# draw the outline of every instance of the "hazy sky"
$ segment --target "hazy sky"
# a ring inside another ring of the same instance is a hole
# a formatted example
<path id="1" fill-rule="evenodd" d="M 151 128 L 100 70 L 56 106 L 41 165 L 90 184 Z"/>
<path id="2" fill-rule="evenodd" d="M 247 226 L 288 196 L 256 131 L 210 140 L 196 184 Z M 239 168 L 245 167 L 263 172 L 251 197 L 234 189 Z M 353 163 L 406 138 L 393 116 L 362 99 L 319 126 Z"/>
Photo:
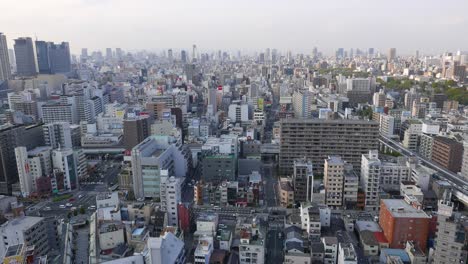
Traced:
<path id="1" fill-rule="evenodd" d="M 263 50 L 267 47 L 302 52 L 310 52 L 315 45 L 319 50 L 329 53 L 339 47 L 350 48 L 364 48 L 373 47 L 384 52 L 390 47 L 396 47 L 399 54 L 412 54 L 417 49 L 430 53 L 448 50 L 468 50 L 468 0 L 246 0 L 45 0 L 1 0 L 0 31 L 6 34 L 9 39 L 9 47 L 13 46 L 12 39 L 23 36 L 37 37 L 41 40 L 58 41 L 69 41 L 73 52 L 76 53 L 83 47 L 94 49 L 114 48 L 118 47 L 128 50 L 144 49 L 157 50 L 169 48 L 190 50 L 192 44 L 197 44 L 200 50 Z"/>

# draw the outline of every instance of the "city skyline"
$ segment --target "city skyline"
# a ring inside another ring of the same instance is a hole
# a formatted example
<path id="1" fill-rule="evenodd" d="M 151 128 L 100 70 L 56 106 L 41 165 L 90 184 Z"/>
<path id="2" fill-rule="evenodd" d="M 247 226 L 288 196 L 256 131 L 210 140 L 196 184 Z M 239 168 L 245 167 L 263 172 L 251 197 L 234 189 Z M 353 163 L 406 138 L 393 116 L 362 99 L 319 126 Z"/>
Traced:
<path id="1" fill-rule="evenodd" d="M 332 55 L 337 48 L 374 48 L 385 54 L 390 47 L 397 48 L 397 55 L 409 55 L 419 50 L 422 54 L 436 54 L 448 51 L 467 50 L 468 36 L 459 33 L 468 26 L 468 21 L 462 12 L 468 8 L 468 2 L 453 0 L 443 6 L 445 11 L 441 15 L 437 1 L 413 2 L 397 1 L 376 4 L 370 1 L 329 1 L 325 3 L 309 3 L 305 1 L 296 1 L 292 4 L 279 1 L 223 1 L 222 5 L 215 1 L 209 0 L 193 2 L 168 2 L 143 0 L 131 2 L 116 0 L 91 1 L 87 0 L 67 1 L 48 0 L 37 2 L 24 0 L 22 5 L 9 0 L 2 5 L 8 11 L 0 17 L 1 30 L 7 36 L 9 47 L 13 46 L 13 39 L 20 37 L 28 37 L 57 42 L 68 41 L 73 54 L 79 54 L 82 47 L 92 50 L 103 50 L 108 47 L 129 50 L 162 50 L 170 48 L 177 50 L 185 49 L 189 51 L 192 44 L 196 44 L 202 50 L 222 50 L 250 52 L 273 48 L 283 51 L 290 50 L 294 52 L 310 53 L 315 46 L 327 55 Z M 49 15 L 41 16 L 45 11 Z"/>

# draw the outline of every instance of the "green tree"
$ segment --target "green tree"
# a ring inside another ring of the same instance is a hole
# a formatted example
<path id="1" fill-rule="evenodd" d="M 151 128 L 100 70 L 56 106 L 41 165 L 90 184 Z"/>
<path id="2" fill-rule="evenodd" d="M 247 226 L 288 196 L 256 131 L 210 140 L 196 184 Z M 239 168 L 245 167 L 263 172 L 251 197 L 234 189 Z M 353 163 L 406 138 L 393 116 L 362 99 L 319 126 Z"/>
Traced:
<path id="1" fill-rule="evenodd" d="M 85 214 L 86 212 L 85 213 L 85 208 L 84 207 L 80 207 L 80 214 Z"/>

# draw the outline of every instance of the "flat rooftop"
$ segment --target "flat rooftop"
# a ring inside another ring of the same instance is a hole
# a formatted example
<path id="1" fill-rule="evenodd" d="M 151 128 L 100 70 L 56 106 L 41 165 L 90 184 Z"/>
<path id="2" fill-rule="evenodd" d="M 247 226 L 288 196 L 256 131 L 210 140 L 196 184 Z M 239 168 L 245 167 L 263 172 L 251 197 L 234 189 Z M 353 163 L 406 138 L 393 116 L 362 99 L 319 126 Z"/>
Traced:
<path id="1" fill-rule="evenodd" d="M 387 208 L 394 218 L 430 218 L 423 210 L 414 208 L 402 199 L 383 199 L 382 202 Z"/>

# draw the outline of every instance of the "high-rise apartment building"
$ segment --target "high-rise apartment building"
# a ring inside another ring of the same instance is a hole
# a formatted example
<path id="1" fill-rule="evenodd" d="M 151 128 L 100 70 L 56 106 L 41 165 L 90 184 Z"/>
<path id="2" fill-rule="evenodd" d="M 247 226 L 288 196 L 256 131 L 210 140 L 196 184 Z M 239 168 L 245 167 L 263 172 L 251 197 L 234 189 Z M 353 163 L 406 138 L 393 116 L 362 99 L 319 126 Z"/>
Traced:
<path id="1" fill-rule="evenodd" d="M 35 46 L 33 40 L 28 37 L 26 38 L 21 38 L 15 39 L 14 49 L 15 49 L 16 64 L 17 70 L 17 74 L 21 76 L 36 76 L 39 72 L 38 66 L 37 57 Z"/>
<path id="2" fill-rule="evenodd" d="M 361 187 L 365 194 L 365 209 L 369 211 L 377 211 L 379 207 L 379 187 L 380 179 L 379 181 L 381 166 L 381 162 L 378 158 L 378 150 L 371 150 L 366 154 L 362 154 L 361 171 Z"/>
<path id="3" fill-rule="evenodd" d="M 301 202 L 312 202 L 314 180 L 313 169 L 312 161 L 303 159 L 299 159 L 294 161 L 292 180 L 292 183 L 294 191 L 294 199 L 296 203 Z"/>
<path id="4" fill-rule="evenodd" d="M 378 148 L 379 124 L 373 121 L 344 119 L 336 120 L 312 119 L 281 119 L 280 124 L 281 138 L 280 145 L 279 164 L 282 175 L 291 175 L 293 166 L 295 160 L 306 158 L 314 164 L 314 171 L 317 173 L 323 173 L 323 168 L 324 160 L 330 156 L 339 156 L 357 168 L 361 167 L 361 155 L 369 152 L 369 150 Z"/>
<path id="5" fill-rule="evenodd" d="M 72 139 L 70 125 L 68 122 L 54 122 L 52 123 L 48 123 L 43 125 L 44 139 L 46 146 L 50 146 L 53 148 L 72 148 Z"/>
<path id="6" fill-rule="evenodd" d="M 468 217 L 460 212 L 454 211 L 454 206 L 450 199 L 450 194 L 446 191 L 442 200 L 440 200 L 438 204 L 437 221 L 437 229 L 435 241 L 435 247 L 433 261 L 432 263 L 437 264 L 460 263 L 466 263 L 468 256 Z"/>
<path id="7" fill-rule="evenodd" d="M 9 53 L 7 45 L 6 36 L 2 33 L 0 31 L 0 82 L 2 81 L 11 79 L 11 66 L 10 64 Z"/>
<path id="8" fill-rule="evenodd" d="M 331 156 L 325 160 L 324 167 L 324 181 L 326 196 L 326 205 L 332 207 L 337 208 L 342 206 L 343 198 L 344 173 L 345 162 L 341 158 L 337 156 Z"/>
<path id="9" fill-rule="evenodd" d="M 60 122 L 67 122 L 71 124 L 78 124 L 78 115 L 76 109 L 73 104 L 64 104 L 57 102 L 50 102 L 42 105 L 42 119 L 45 124 L 49 123 Z"/>
<path id="10" fill-rule="evenodd" d="M 310 91 L 306 90 L 304 91 L 296 91 L 293 93 L 292 100 L 295 117 L 300 118 L 310 118 L 312 113 L 311 112 L 313 105 L 314 96 L 313 95 Z"/>

